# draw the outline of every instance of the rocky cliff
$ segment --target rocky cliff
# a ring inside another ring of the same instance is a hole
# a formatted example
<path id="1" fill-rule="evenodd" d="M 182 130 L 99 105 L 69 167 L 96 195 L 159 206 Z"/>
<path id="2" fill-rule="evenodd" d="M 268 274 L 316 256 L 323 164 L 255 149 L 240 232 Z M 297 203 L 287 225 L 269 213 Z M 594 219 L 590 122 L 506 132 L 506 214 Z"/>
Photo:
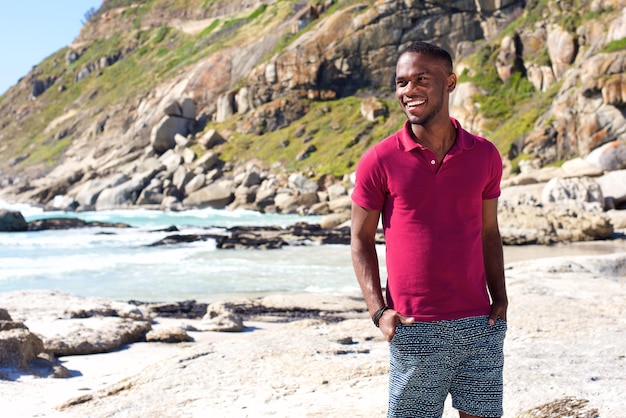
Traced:
<path id="1" fill-rule="evenodd" d="M 397 129 L 403 119 L 389 93 L 393 86 L 395 58 L 405 45 L 414 40 L 432 41 L 449 49 L 454 55 L 461 83 L 452 98 L 452 112 L 464 126 L 496 142 L 512 175 L 577 158 L 588 174 L 596 175 L 626 168 L 626 82 L 623 75 L 626 64 L 626 1 L 541 1 L 489 0 L 430 1 L 394 0 L 360 1 L 211 1 L 189 0 L 185 2 L 105 0 L 72 45 L 49 56 L 0 98 L 0 178 L 3 198 L 68 210 L 82 210 L 140 206 L 176 210 L 194 207 L 241 208 L 275 212 L 336 213 L 345 221 L 351 173 L 360 154 L 373 143 Z"/>

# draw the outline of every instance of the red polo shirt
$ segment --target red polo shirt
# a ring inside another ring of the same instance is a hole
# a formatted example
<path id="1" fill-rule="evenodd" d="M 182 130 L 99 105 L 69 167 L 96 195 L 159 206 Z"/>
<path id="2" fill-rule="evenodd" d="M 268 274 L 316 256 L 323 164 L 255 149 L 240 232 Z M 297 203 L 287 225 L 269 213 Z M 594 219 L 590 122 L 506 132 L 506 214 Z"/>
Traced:
<path id="1" fill-rule="evenodd" d="M 432 151 L 414 142 L 409 132 L 410 126 L 407 120 L 403 128 L 366 151 L 357 166 L 355 187 L 352 196 L 353 202 L 364 208 L 381 211 L 386 244 L 387 304 L 402 314 L 420 321 L 448 320 L 490 314 L 490 302 L 486 286 L 481 233 L 482 223 L 482 200 L 497 198 L 500 194 L 500 183 L 502 172 L 502 160 L 495 146 L 485 139 L 465 131 L 456 120 L 450 118 L 457 130 L 457 139 L 440 166 Z"/>

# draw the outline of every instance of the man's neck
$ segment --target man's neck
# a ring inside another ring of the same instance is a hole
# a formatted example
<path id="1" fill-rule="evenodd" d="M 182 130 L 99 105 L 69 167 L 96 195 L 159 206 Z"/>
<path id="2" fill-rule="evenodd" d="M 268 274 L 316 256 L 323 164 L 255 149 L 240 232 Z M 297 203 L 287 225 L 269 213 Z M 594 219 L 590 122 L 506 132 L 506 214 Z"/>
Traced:
<path id="1" fill-rule="evenodd" d="M 454 144 L 456 140 L 457 132 L 455 126 L 450 122 L 447 124 L 417 125 L 411 125 L 411 130 L 413 138 L 416 142 L 432 151 L 440 162 Z"/>

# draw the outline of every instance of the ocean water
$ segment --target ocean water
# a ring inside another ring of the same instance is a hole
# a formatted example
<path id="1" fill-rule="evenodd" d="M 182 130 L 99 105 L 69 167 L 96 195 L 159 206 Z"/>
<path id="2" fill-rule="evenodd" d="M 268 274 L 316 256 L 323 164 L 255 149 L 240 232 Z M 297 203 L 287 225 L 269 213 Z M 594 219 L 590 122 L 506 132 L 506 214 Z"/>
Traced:
<path id="1" fill-rule="evenodd" d="M 292 215 L 262 214 L 250 211 L 231 211 L 210 209 L 169 212 L 150 210 L 120 210 L 72 213 L 48 212 L 26 205 L 11 205 L 0 201 L 0 208 L 19 210 L 28 221 L 54 217 L 76 217 L 88 221 L 124 222 L 133 228 L 85 228 L 15 233 L 0 233 L 0 292 L 30 289 L 52 289 L 83 296 L 96 296 L 119 300 L 168 301 L 194 300 L 208 302 L 228 297 L 251 296 L 280 292 L 350 293 L 359 291 L 350 260 L 349 246 L 343 245 L 296 246 L 273 250 L 233 250 L 217 249 L 213 241 L 168 246 L 152 247 L 147 246 L 171 234 L 157 230 L 176 225 L 181 233 L 207 233 L 208 229 L 238 226 L 286 226 L 299 222 L 317 223 L 321 218 Z"/>
<path id="2" fill-rule="evenodd" d="M 252 297 L 270 293 L 301 292 L 336 294 L 360 292 L 352 267 L 348 245 L 290 246 L 274 250 L 235 250 L 217 249 L 214 242 L 208 241 L 168 246 L 148 247 L 169 234 L 157 230 L 176 225 L 182 234 L 206 232 L 210 229 L 237 226 L 287 226 L 299 222 L 319 223 L 321 217 L 304 217 L 293 215 L 262 214 L 250 211 L 233 211 L 209 209 L 174 212 L 147 210 L 121 210 L 73 213 L 49 212 L 27 205 L 12 205 L 0 201 L 0 209 L 19 210 L 28 221 L 53 217 L 77 217 L 87 221 L 124 222 L 133 228 L 92 228 L 14 233 L 0 233 L 0 292 L 30 289 L 52 289 L 83 296 L 97 296 L 116 300 L 169 301 L 195 300 L 205 302 L 236 297 Z M 505 263 L 528 259 L 575 255 L 596 255 L 626 251 L 626 244 L 622 240 L 617 242 L 605 241 L 548 246 L 508 246 L 504 248 Z M 384 266 L 384 246 L 378 246 L 381 277 L 386 277 Z"/>

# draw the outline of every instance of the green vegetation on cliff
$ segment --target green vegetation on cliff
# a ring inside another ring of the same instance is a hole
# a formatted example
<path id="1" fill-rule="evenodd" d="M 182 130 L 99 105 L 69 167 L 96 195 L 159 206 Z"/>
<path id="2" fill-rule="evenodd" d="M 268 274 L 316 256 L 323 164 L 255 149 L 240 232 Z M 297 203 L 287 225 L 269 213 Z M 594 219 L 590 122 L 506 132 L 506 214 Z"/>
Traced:
<path id="1" fill-rule="evenodd" d="M 21 82 L 0 98 L 0 166 L 9 167 L 9 161 L 22 157 L 13 169 L 17 171 L 33 167 L 53 167 L 78 135 L 87 133 L 94 145 L 98 139 L 94 133 L 108 109 L 134 110 L 161 85 L 178 77 L 194 64 L 225 48 L 249 44 L 261 35 L 282 28 L 304 5 L 302 1 L 280 0 L 266 3 L 257 7 L 236 9 L 228 0 L 105 0 L 98 11 L 92 14 L 75 46 L 57 51 L 43 61 Z M 358 95 L 324 100 L 299 99 L 307 112 L 289 125 L 273 131 L 243 134 L 240 125 L 250 122 L 251 114 L 235 115 L 220 123 L 209 121 L 204 130 L 214 128 L 228 135 L 228 141 L 220 149 L 222 159 L 228 161 L 263 160 L 268 166 L 279 161 L 284 169 L 308 171 L 317 176 L 328 174 L 340 176 L 350 172 L 365 149 L 398 129 L 405 118 L 386 86 L 368 86 L 359 90 Z M 472 70 L 459 75 L 459 81 L 473 82 L 482 92 L 473 98 L 483 121 L 483 134 L 495 143 L 504 156 L 511 146 L 534 129 L 537 121 L 549 109 L 561 86 L 555 82 L 546 92 L 537 92 L 523 71 L 515 71 L 507 81 L 502 81 L 495 68 L 501 37 L 533 27 L 539 22 L 556 24 L 573 33 L 582 24 L 601 15 L 601 10 L 593 10 L 582 0 L 559 1 L 535 0 L 527 2 L 522 14 L 496 38 L 476 42 L 476 51 L 470 57 L 461 57 Z M 283 52 L 317 28 L 314 23 L 297 31 L 287 30 L 280 32 L 265 59 Z M 368 122 L 360 113 L 361 97 L 373 94 L 383 101 L 389 112 L 387 117 Z M 335 1 L 322 17 L 349 7 L 363 11 L 375 2 Z M 525 62 L 543 66 L 551 65 L 546 45 L 524 58 Z M 33 80 L 49 81 L 49 87 L 35 99 L 30 97 Z M 603 52 L 619 51 L 626 48 L 626 43 L 623 39 L 609 44 Z M 203 21 L 200 30 L 183 30 L 182 22 Z M 77 60 L 67 60 L 67 53 L 77 51 Z M 133 116 L 129 114 L 124 124 L 129 124 Z M 308 6 L 320 4 L 310 0 Z"/>

